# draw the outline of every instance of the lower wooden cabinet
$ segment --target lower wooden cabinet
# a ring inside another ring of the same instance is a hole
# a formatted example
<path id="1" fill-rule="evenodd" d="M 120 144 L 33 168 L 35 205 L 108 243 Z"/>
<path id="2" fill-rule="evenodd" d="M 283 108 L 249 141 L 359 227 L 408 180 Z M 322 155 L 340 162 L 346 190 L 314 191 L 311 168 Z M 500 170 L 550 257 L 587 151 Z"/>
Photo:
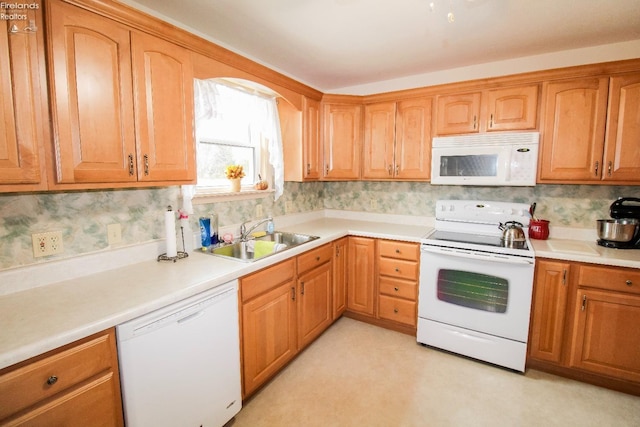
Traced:
<path id="1" fill-rule="evenodd" d="M 115 329 L 110 329 L 104 332 L 99 333 L 0 371 L 0 426 L 124 426 L 115 335 Z"/>
<path id="2" fill-rule="evenodd" d="M 537 264 L 527 366 L 634 394 L 640 395 L 640 328 L 640 271 L 636 269 L 537 259 Z"/>
<path id="3" fill-rule="evenodd" d="M 348 261 L 348 237 L 345 237 L 338 240 L 333 243 L 334 249 L 333 274 L 333 309 L 332 307 L 334 321 L 341 316 L 346 309 L 347 303 L 347 283 Z"/>
<path id="4" fill-rule="evenodd" d="M 332 244 L 327 244 L 240 279 L 242 376 L 243 380 L 243 396 L 248 397 L 280 370 L 302 349 L 318 337 L 333 321 L 333 261 L 334 249 Z"/>
<path id="5" fill-rule="evenodd" d="M 419 244 L 407 242 L 359 237 L 349 237 L 348 292 L 347 315 L 360 320 L 402 332 L 415 335 L 417 320 L 417 304 L 419 269 Z"/>

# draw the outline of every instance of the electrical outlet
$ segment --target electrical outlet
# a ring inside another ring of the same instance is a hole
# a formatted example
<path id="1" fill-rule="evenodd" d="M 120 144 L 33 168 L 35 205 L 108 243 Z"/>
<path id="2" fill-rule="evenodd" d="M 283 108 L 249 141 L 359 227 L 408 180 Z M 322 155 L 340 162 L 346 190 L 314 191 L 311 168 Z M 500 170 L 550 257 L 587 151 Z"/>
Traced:
<path id="1" fill-rule="evenodd" d="M 256 205 L 256 217 L 259 218 L 263 216 L 263 208 L 261 204 L 257 204 L 259 205 Z"/>
<path id="2" fill-rule="evenodd" d="M 292 212 L 293 208 L 292 201 L 286 201 L 285 204 L 285 213 L 287 214 Z"/>
<path id="3" fill-rule="evenodd" d="M 113 224 L 111 224 L 107 225 L 107 230 L 108 244 L 111 245 L 121 243 L 122 239 L 121 230 L 121 225 L 117 223 Z"/>
<path id="4" fill-rule="evenodd" d="M 370 208 L 373 210 L 377 210 L 378 206 L 377 199 L 373 198 L 370 201 Z"/>
<path id="5" fill-rule="evenodd" d="M 38 233 L 32 234 L 32 241 L 34 257 L 40 257 L 63 253 L 64 251 L 62 236 L 62 231 L 52 231 L 48 232 Z"/>

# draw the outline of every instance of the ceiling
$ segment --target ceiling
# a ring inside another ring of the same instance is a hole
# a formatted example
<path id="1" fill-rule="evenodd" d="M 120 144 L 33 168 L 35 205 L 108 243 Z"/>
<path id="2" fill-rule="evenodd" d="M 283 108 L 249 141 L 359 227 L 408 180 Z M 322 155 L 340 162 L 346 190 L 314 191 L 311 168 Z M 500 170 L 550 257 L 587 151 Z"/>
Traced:
<path id="1" fill-rule="evenodd" d="M 182 0 L 123 0 L 128 3 L 159 15 L 218 44 L 324 92 L 347 87 L 467 66 L 547 53 L 640 39 L 640 0 Z M 447 12 L 453 12 L 456 21 L 448 23 Z"/>

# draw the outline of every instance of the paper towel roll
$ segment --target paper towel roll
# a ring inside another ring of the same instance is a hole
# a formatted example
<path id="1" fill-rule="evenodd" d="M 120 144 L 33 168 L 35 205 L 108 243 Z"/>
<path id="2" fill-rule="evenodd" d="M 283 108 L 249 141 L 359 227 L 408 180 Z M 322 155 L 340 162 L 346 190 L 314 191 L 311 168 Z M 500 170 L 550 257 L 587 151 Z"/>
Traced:
<path id="1" fill-rule="evenodd" d="M 175 213 L 170 207 L 165 213 L 165 224 L 166 246 L 166 256 L 170 258 L 177 256 L 177 244 L 175 222 L 176 222 Z"/>

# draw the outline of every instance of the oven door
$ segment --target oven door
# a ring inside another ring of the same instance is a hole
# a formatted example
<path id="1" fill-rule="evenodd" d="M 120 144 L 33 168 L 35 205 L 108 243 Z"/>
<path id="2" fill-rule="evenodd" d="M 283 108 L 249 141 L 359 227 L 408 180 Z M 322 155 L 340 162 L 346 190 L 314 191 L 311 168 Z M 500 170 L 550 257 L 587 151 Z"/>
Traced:
<path id="1" fill-rule="evenodd" d="M 421 251 L 421 261 L 418 316 L 422 318 L 525 343 L 527 341 L 533 282 L 534 266 L 534 259 L 507 255 L 423 245 Z"/>

